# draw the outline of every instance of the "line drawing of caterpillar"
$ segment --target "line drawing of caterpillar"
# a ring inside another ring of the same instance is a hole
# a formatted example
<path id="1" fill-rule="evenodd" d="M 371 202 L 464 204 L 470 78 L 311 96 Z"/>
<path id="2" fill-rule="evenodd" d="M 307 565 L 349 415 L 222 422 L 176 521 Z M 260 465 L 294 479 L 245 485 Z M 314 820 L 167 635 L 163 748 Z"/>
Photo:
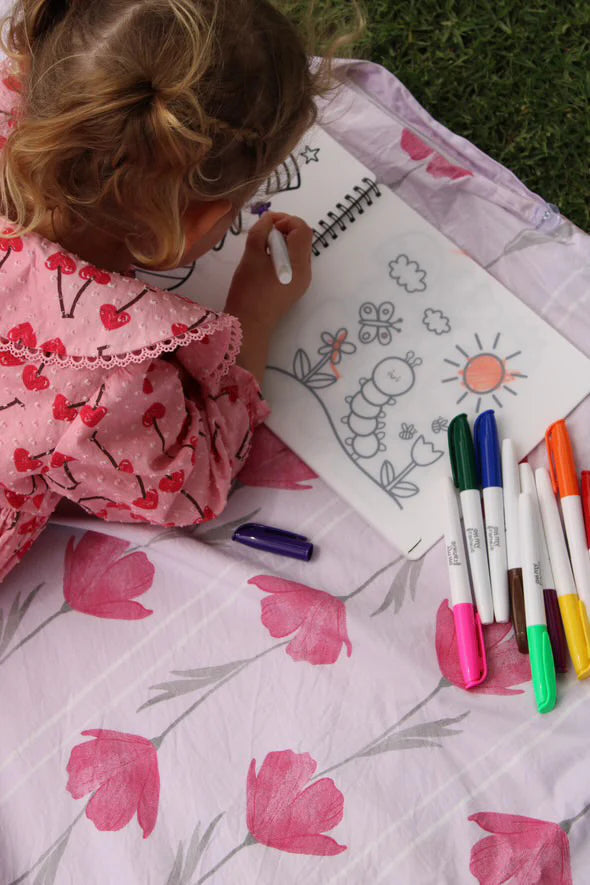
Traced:
<path id="1" fill-rule="evenodd" d="M 387 448 L 382 441 L 385 435 L 383 431 L 385 414 L 384 407 L 396 405 L 398 397 L 407 393 L 413 388 L 416 378 L 414 370 L 424 362 L 410 350 L 405 357 L 388 357 L 379 362 L 375 367 L 369 379 L 361 378 L 359 391 L 354 396 L 347 396 L 345 400 L 350 408 L 348 414 L 340 420 L 349 427 L 353 435 L 345 440 L 345 444 L 353 451 L 351 456 L 354 460 L 371 458 Z"/>

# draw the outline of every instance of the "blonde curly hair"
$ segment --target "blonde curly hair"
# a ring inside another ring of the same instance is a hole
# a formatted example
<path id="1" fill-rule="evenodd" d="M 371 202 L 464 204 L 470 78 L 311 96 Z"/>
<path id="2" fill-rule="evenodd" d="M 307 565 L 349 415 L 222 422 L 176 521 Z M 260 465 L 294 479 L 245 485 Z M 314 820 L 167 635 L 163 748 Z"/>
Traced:
<path id="1" fill-rule="evenodd" d="M 118 234 L 137 263 L 150 267 L 176 266 L 185 250 L 183 216 L 191 202 L 229 198 L 236 206 L 281 162 L 316 117 L 315 97 L 326 87 L 326 66 L 311 71 L 303 41 L 288 19 L 266 0 L 19 0 L 3 26 L 3 44 L 23 82 L 23 105 L 0 158 L 0 211 L 21 234 L 39 229 L 49 214 L 58 219 L 64 235 L 76 225 Z"/>

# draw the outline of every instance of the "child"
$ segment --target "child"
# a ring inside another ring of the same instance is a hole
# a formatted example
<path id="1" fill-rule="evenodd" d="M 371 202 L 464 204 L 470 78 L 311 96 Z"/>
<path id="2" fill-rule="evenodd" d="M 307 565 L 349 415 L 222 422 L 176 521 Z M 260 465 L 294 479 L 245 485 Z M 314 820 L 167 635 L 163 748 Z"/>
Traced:
<path id="1" fill-rule="evenodd" d="M 226 301 L 227 314 L 218 314 L 134 279 L 131 266 L 169 268 L 193 261 L 220 241 L 238 211 L 314 122 L 318 77 L 310 73 L 304 49 L 292 25 L 266 0 L 20 0 L 7 23 L 4 46 L 13 63 L 3 70 L 0 175 L 0 557 L 0 581 L 26 554 L 63 497 L 104 520 L 187 527 L 214 518 L 225 506 L 230 485 L 248 455 L 253 430 L 269 414 L 259 389 L 270 336 L 279 319 L 306 290 L 310 283 L 311 231 L 300 219 L 268 214 L 252 229 Z M 279 285 L 265 245 L 273 223 L 285 235 L 295 273 L 291 286 Z"/>

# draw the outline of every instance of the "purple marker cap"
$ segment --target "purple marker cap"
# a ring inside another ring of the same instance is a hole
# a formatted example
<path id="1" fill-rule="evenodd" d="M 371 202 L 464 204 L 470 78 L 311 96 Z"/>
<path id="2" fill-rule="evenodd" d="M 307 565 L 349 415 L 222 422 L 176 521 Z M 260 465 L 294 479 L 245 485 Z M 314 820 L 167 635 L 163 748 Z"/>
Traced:
<path id="1" fill-rule="evenodd" d="M 304 536 L 283 530 L 256 523 L 248 523 L 241 526 L 234 532 L 232 539 L 237 542 L 256 549 L 305 561 L 310 561 L 313 551 L 313 544 Z"/>

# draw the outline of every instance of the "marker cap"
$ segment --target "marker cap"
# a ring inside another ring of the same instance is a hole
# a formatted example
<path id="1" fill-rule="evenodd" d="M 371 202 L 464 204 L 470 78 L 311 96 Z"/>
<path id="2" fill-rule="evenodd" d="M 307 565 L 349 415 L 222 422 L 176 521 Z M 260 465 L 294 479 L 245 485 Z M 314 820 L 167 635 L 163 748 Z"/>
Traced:
<path id="1" fill-rule="evenodd" d="M 484 682 L 488 674 L 488 669 L 482 624 L 478 613 L 474 613 L 474 605 L 467 603 L 461 603 L 453 606 L 453 614 L 455 623 L 456 637 L 461 668 L 466 688 L 469 689 L 477 686 Z"/>
<path id="2" fill-rule="evenodd" d="M 535 625 L 528 628 L 528 639 L 535 696 L 539 713 L 547 713 L 554 709 L 556 703 L 557 691 L 554 661 L 549 636 L 545 625 Z"/>
<path id="3" fill-rule="evenodd" d="M 462 491 L 479 488 L 479 480 L 476 462 L 475 450 L 466 413 L 462 413 L 456 416 L 451 422 L 448 429 L 448 436 L 449 454 L 454 484 Z"/>
<path id="4" fill-rule="evenodd" d="M 232 539 L 237 542 L 256 549 L 305 561 L 310 561 L 313 551 L 313 545 L 305 536 L 256 523 L 248 523 L 242 525 L 235 530 Z"/>
<path id="5" fill-rule="evenodd" d="M 576 496 L 580 494 L 578 480 L 571 441 L 565 420 L 561 419 L 550 426 L 546 433 L 546 443 L 549 461 L 549 466 L 554 492 L 561 497 Z"/>
<path id="6" fill-rule="evenodd" d="M 478 416 L 474 425 L 474 437 L 477 467 L 481 481 L 483 487 L 502 487 L 501 453 L 494 410 L 487 410 Z"/>
<path id="7" fill-rule="evenodd" d="M 590 675 L 590 628 L 584 603 L 576 594 L 567 594 L 558 598 L 563 623 L 568 643 L 570 654 L 578 679 L 587 679 Z"/>

